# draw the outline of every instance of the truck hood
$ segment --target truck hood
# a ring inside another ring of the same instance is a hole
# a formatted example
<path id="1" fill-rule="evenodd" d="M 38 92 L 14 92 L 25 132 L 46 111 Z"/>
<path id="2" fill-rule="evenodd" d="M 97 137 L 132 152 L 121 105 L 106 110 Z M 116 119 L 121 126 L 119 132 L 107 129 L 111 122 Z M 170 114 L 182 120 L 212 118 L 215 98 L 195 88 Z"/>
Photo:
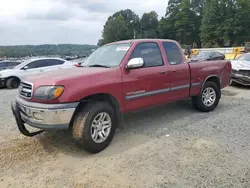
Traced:
<path id="1" fill-rule="evenodd" d="M 249 61 L 239 60 L 231 60 L 232 68 L 233 69 L 238 71 L 239 70 L 250 70 L 250 62 Z"/>
<path id="2" fill-rule="evenodd" d="M 30 76 L 26 76 L 23 80 L 23 81 L 30 82 L 36 85 L 54 85 L 63 83 L 70 82 L 72 83 L 72 80 L 78 81 L 83 81 L 84 78 L 88 79 L 92 77 L 93 76 L 105 73 L 110 71 L 114 68 L 104 68 L 90 67 L 92 68 L 84 67 L 80 67 L 76 68 L 71 68 L 56 70 L 40 73 Z"/>

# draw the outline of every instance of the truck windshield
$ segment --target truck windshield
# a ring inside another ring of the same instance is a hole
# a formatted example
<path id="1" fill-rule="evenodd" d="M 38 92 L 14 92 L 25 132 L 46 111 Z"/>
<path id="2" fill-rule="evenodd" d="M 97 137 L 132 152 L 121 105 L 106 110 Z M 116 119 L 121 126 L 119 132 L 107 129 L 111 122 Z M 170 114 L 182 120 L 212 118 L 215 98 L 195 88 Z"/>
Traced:
<path id="1" fill-rule="evenodd" d="M 123 43 L 119 44 L 112 44 L 103 46 L 99 48 L 90 55 L 84 62 L 81 66 L 88 67 L 114 67 L 119 66 L 124 57 L 131 46 L 131 44 L 129 43 Z"/>

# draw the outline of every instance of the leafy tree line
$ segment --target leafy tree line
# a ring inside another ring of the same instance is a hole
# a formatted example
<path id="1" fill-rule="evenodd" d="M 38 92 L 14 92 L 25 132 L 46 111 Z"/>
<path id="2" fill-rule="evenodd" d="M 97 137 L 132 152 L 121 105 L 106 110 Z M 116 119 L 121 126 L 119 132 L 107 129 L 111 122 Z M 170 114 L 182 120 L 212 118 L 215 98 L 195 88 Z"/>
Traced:
<path id="1" fill-rule="evenodd" d="M 104 26 L 102 34 L 102 38 L 98 42 L 99 46 L 113 41 L 137 38 L 158 38 L 173 39 L 184 45 L 184 44 L 191 45 L 196 44 L 197 47 L 212 47 L 235 46 L 241 45 L 250 40 L 250 0 L 169 0 L 165 16 L 159 19 L 157 13 L 153 11 L 143 14 L 141 18 L 135 13 L 129 9 L 122 10 L 115 13 L 109 17 Z"/>
<path id="2" fill-rule="evenodd" d="M 0 46 L 0 57 L 6 57 L 4 56 L 11 57 L 17 57 L 34 56 L 38 56 L 55 55 L 64 56 L 64 55 L 68 56 L 79 55 L 88 55 L 90 54 L 92 49 L 96 49 L 98 47 L 95 45 L 84 45 L 66 44 L 62 44 L 54 45 L 47 44 L 43 45 L 26 45 L 6 46 Z"/>

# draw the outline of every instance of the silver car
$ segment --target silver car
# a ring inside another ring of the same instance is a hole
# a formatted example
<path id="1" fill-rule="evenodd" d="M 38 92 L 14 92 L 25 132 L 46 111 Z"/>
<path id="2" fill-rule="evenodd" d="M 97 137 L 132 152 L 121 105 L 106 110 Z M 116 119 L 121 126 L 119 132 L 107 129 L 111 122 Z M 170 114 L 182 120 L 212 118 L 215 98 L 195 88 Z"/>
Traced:
<path id="1" fill-rule="evenodd" d="M 234 82 L 239 84 L 242 85 L 246 86 L 250 86 L 250 53 L 246 53 L 233 60 L 231 60 L 232 68 L 232 83 Z"/>

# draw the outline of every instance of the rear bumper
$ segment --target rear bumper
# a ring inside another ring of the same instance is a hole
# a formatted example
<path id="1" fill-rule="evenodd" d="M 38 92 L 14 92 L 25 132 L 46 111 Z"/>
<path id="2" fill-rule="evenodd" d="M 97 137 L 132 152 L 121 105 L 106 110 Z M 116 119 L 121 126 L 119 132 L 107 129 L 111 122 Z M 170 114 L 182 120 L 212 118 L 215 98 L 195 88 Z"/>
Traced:
<path id="1" fill-rule="evenodd" d="M 12 101 L 11 106 L 13 114 L 15 117 L 17 125 L 20 131 L 27 136 L 31 136 L 23 132 L 27 131 L 25 127 L 24 128 L 24 124 L 27 124 L 33 127 L 38 128 L 44 130 L 61 130 L 68 129 L 72 118 L 78 103 L 56 104 L 46 104 L 34 103 L 25 101 L 19 97 L 17 97 L 15 101 Z"/>

